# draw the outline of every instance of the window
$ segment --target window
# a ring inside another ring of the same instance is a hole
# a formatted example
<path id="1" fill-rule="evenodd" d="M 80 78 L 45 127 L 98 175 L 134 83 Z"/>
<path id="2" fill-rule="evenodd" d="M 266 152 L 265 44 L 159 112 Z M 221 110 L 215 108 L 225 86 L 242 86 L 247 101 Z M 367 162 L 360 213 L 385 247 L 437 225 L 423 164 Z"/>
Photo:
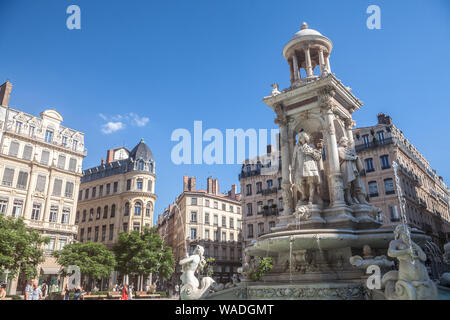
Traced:
<path id="1" fill-rule="evenodd" d="M 84 240 L 84 228 L 81 228 L 80 231 L 80 242 L 83 242 Z"/>
<path id="2" fill-rule="evenodd" d="M 282 211 L 284 210 L 283 203 L 283 199 L 281 198 L 279 198 L 279 210 Z"/>
<path id="3" fill-rule="evenodd" d="M 363 142 L 366 147 L 369 147 L 370 142 L 369 139 L 369 135 L 367 134 L 362 136 Z"/>
<path id="4" fill-rule="evenodd" d="M 195 197 L 191 198 L 191 205 L 197 205 L 197 198 L 193 198 Z"/>
<path id="5" fill-rule="evenodd" d="M 12 141 L 10 145 L 9 151 L 8 155 L 10 156 L 17 157 L 18 155 L 19 148 L 20 144 L 18 142 L 14 141 Z"/>
<path id="6" fill-rule="evenodd" d="M 46 247 L 46 253 L 49 253 L 53 251 L 54 249 L 55 243 L 55 239 L 54 237 L 50 237 L 50 240 Z"/>
<path id="7" fill-rule="evenodd" d="M 74 172 L 76 171 L 77 161 L 75 158 L 70 158 L 69 163 L 69 171 Z"/>
<path id="8" fill-rule="evenodd" d="M 192 211 L 191 214 L 191 222 L 193 223 L 197 223 L 197 213 L 196 211 Z"/>
<path id="9" fill-rule="evenodd" d="M 55 178 L 53 187 L 53 191 L 52 195 L 55 196 L 60 196 L 61 194 L 62 184 L 62 180 L 60 179 L 56 179 Z"/>
<path id="10" fill-rule="evenodd" d="M 374 170 L 373 159 L 371 158 L 367 158 L 369 159 L 365 159 L 366 172 L 373 172 Z"/>
<path id="11" fill-rule="evenodd" d="M 106 219 L 108 216 L 108 206 L 106 206 L 108 205 L 104 206 L 103 215 L 103 219 Z"/>
<path id="12" fill-rule="evenodd" d="M 205 238 L 206 240 L 210 240 L 210 233 L 209 229 L 205 229 Z"/>
<path id="13" fill-rule="evenodd" d="M 248 196 L 252 194 L 252 186 L 253 185 L 249 184 L 247 185 L 246 186 L 246 195 Z"/>
<path id="14" fill-rule="evenodd" d="M 49 130 L 46 130 L 45 137 L 45 142 L 50 143 L 52 142 L 53 136 L 53 131 Z"/>
<path id="15" fill-rule="evenodd" d="M 258 194 L 262 192 L 262 182 L 257 182 L 256 185 L 256 193 Z"/>
<path id="16" fill-rule="evenodd" d="M 379 195 L 378 192 L 377 182 L 375 181 L 371 181 L 368 183 L 369 187 L 369 196 L 372 197 L 377 197 Z"/>
<path id="17" fill-rule="evenodd" d="M 222 216 L 222 227 L 226 227 L 226 217 L 224 216 Z"/>
<path id="18" fill-rule="evenodd" d="M 32 146 L 28 145 L 25 145 L 24 148 L 23 152 L 22 157 L 24 160 L 31 160 L 32 156 L 32 152 L 33 150 Z"/>
<path id="19" fill-rule="evenodd" d="M 247 203 L 247 216 L 251 216 L 253 214 L 252 211 L 252 205 L 251 203 Z"/>
<path id="20" fill-rule="evenodd" d="M 139 171 L 143 171 L 144 169 L 144 162 L 143 160 L 139 160 L 137 163 L 137 170 Z"/>
<path id="21" fill-rule="evenodd" d="M 210 207 L 210 200 L 209 199 L 205 199 L 205 205 L 206 207 Z"/>
<path id="22" fill-rule="evenodd" d="M 64 136 L 62 138 L 62 144 L 65 148 L 67 145 L 67 138 L 68 137 Z"/>
<path id="23" fill-rule="evenodd" d="M 104 189 L 103 185 L 100 185 L 99 188 L 99 197 L 102 197 L 103 195 L 103 187 Z"/>
<path id="24" fill-rule="evenodd" d="M 5 168 L 3 177 L 2 182 L 3 185 L 8 186 L 12 186 L 12 184 L 14 176 L 14 169 L 9 168 Z"/>
<path id="25" fill-rule="evenodd" d="M 237 213 L 240 214 L 241 214 L 241 208 L 239 205 L 237 208 Z"/>
<path id="26" fill-rule="evenodd" d="M 87 189 L 85 189 L 85 199 L 86 201 L 89 197 L 89 188 Z"/>
<path id="27" fill-rule="evenodd" d="M 390 168 L 389 156 L 387 155 L 383 155 L 380 157 L 381 163 L 381 167 L 382 169 L 386 169 Z"/>
<path id="28" fill-rule="evenodd" d="M 73 145 L 72 146 L 73 150 L 77 150 L 78 142 L 77 140 L 73 140 Z"/>
<path id="29" fill-rule="evenodd" d="M 97 226 L 95 227 L 94 236 L 94 242 L 97 242 L 99 237 L 99 226 Z"/>
<path id="30" fill-rule="evenodd" d="M 218 247 L 214 247 L 214 257 L 218 258 Z"/>
<path id="31" fill-rule="evenodd" d="M 263 212 L 263 203 L 262 201 L 258 201 L 257 204 L 257 214 L 259 214 Z"/>
<path id="32" fill-rule="evenodd" d="M 209 225 L 210 223 L 210 217 L 209 213 L 205 213 L 205 219 L 204 217 L 205 221 L 204 222 Z"/>
<path id="33" fill-rule="evenodd" d="M 35 132 L 35 128 L 34 126 L 30 126 L 29 129 L 29 136 L 34 137 Z"/>
<path id="34" fill-rule="evenodd" d="M 102 242 L 106 240 L 106 225 L 103 225 L 102 228 L 101 236 L 101 240 Z"/>
<path id="35" fill-rule="evenodd" d="M 152 180 L 148 180 L 147 185 L 147 191 L 151 193 L 152 191 L 153 193 L 153 182 Z"/>
<path id="36" fill-rule="evenodd" d="M 66 207 L 64 207 L 62 211 L 61 225 L 62 224 L 69 224 L 70 216 L 70 208 Z"/>
<path id="37" fill-rule="evenodd" d="M 278 178 L 278 189 L 281 189 L 282 185 L 282 178 Z"/>
<path id="38" fill-rule="evenodd" d="M 214 230 L 214 241 L 218 241 L 219 239 L 219 231 L 218 230 Z"/>
<path id="39" fill-rule="evenodd" d="M 48 165 L 50 154 L 50 152 L 46 150 L 43 150 L 41 154 L 41 158 L 40 163 L 44 165 Z"/>
<path id="40" fill-rule="evenodd" d="M 393 179 L 391 178 L 389 178 L 384 180 L 385 191 L 386 195 L 393 194 L 395 194 Z"/>
<path id="41" fill-rule="evenodd" d="M 95 198 L 96 196 L 96 187 L 93 187 L 92 190 L 92 198 Z"/>
<path id="42" fill-rule="evenodd" d="M 40 217 L 41 205 L 40 203 L 34 203 L 32 209 L 31 219 L 34 220 L 39 220 Z"/>
<path id="43" fill-rule="evenodd" d="M 226 211 L 226 204 L 224 203 L 222 203 L 222 211 Z"/>
<path id="44" fill-rule="evenodd" d="M 73 192 L 74 184 L 75 183 L 67 181 L 66 183 L 65 190 L 65 196 L 66 198 L 70 198 L 70 200 L 73 196 Z"/>
<path id="45" fill-rule="evenodd" d="M 274 221 L 270 221 L 269 224 L 269 232 L 270 232 L 273 230 L 271 229 L 275 227 L 275 222 Z"/>
<path id="46" fill-rule="evenodd" d="M 110 194 L 111 184 L 109 183 L 107 184 L 106 185 L 106 195 Z"/>
<path id="47" fill-rule="evenodd" d="M 8 201 L 4 199 L 0 199 L 0 214 L 6 215 L 7 209 L 7 207 Z"/>
<path id="48" fill-rule="evenodd" d="M 226 248 L 224 247 L 222 247 L 222 256 L 223 260 L 226 260 L 227 259 L 227 255 Z"/>
<path id="49" fill-rule="evenodd" d="M 15 132 L 20 134 L 22 130 L 22 122 L 18 121 L 16 121 L 16 127 Z"/>
<path id="50" fill-rule="evenodd" d="M 23 206 L 23 201 L 21 200 L 14 200 L 13 204 L 12 215 L 13 217 L 17 218 L 22 216 Z"/>
<path id="51" fill-rule="evenodd" d="M 115 194 L 118 190 L 118 182 L 114 182 L 113 187 L 113 191 Z"/>
<path id="52" fill-rule="evenodd" d="M 230 248 L 230 260 L 232 260 L 233 262 L 234 258 L 234 249 L 232 248 Z"/>
<path id="53" fill-rule="evenodd" d="M 138 179 L 136 185 L 137 190 L 143 190 L 143 181 L 142 179 Z"/>
<path id="54" fill-rule="evenodd" d="M 218 225 L 218 215 L 214 215 L 214 222 L 213 220 L 214 225 Z"/>
<path id="55" fill-rule="evenodd" d="M 130 209 L 129 207 L 129 203 L 127 201 L 125 204 L 124 212 L 124 216 L 128 216 L 129 214 L 129 209 Z"/>
<path id="56" fill-rule="evenodd" d="M 63 169 L 65 168 L 66 156 L 64 155 L 59 155 L 58 158 L 57 166 L 59 169 Z"/>
<path id="57" fill-rule="evenodd" d="M 264 232 L 264 223 L 258 223 L 258 235 L 262 235 Z"/>
<path id="58" fill-rule="evenodd" d="M 270 188 L 273 186 L 273 181 L 272 180 L 268 180 L 267 183 L 267 187 Z"/>
<path id="59" fill-rule="evenodd" d="M 75 222 L 75 224 L 79 223 L 79 219 L 80 213 L 78 210 L 76 213 Z"/>
<path id="60" fill-rule="evenodd" d="M 114 224 L 110 224 L 109 229 L 109 238 L 108 238 L 110 241 L 113 240 L 114 228 Z"/>
<path id="61" fill-rule="evenodd" d="M 389 206 L 390 221 L 391 220 L 393 222 L 399 221 L 399 218 L 398 209 L 396 205 L 392 206 Z"/>
<path id="62" fill-rule="evenodd" d="M 36 186 L 35 190 L 39 192 L 43 192 L 45 191 L 46 181 L 46 176 L 40 175 L 38 175 L 37 179 Z"/>
<path id="63" fill-rule="evenodd" d="M 146 208 L 146 217 L 150 217 L 151 215 L 152 204 L 151 203 L 147 203 Z"/>
<path id="64" fill-rule="evenodd" d="M 61 239 L 61 237 L 58 241 L 58 246 L 57 250 L 61 250 L 65 247 L 67 240 L 64 238 Z"/>
<path id="65" fill-rule="evenodd" d="M 19 174 L 16 187 L 20 189 L 26 189 L 28 176 L 28 172 L 20 171 Z"/>
<path id="66" fill-rule="evenodd" d="M 90 210 L 89 217 L 89 221 L 92 221 L 93 220 L 94 210 L 92 207 Z"/>
<path id="67" fill-rule="evenodd" d="M 234 219 L 230 217 L 229 220 L 229 228 L 234 228 Z"/>
<path id="68" fill-rule="evenodd" d="M 126 185 L 126 189 L 127 191 L 131 190 L 131 179 L 128 179 L 126 183 L 128 183 Z"/>
<path id="69" fill-rule="evenodd" d="M 79 190 L 78 197 L 78 201 L 81 201 L 82 199 L 82 190 Z"/>
<path id="70" fill-rule="evenodd" d="M 57 221 L 57 217 L 59 209 L 58 206 L 54 205 L 52 205 L 50 209 L 49 222 L 51 222 L 56 223 Z"/>
<path id="71" fill-rule="evenodd" d="M 93 228 L 89 227 L 88 226 L 87 233 L 87 241 L 90 241 L 91 239 L 91 229 Z"/>
<path id="72" fill-rule="evenodd" d="M 191 240 L 195 240 L 197 237 L 197 233 L 195 232 L 197 232 L 196 228 L 191 228 L 190 233 L 190 238 Z"/>
<path id="73" fill-rule="evenodd" d="M 222 239 L 220 239 L 224 242 L 226 242 L 226 232 L 222 232 Z"/>
<path id="74" fill-rule="evenodd" d="M 385 137 L 384 136 L 384 131 L 378 131 L 377 133 L 378 141 L 381 143 L 379 144 L 384 144 Z"/>
<path id="75" fill-rule="evenodd" d="M 85 222 L 86 221 L 87 211 L 85 210 L 83 210 L 82 217 L 82 222 Z"/>
<path id="76" fill-rule="evenodd" d="M 100 219 L 101 215 L 101 207 L 97 207 L 96 214 L 96 220 Z"/>
<path id="77" fill-rule="evenodd" d="M 140 202 L 136 202 L 134 206 L 134 215 L 137 216 L 141 216 L 142 208 L 142 204 Z"/>
<path id="78" fill-rule="evenodd" d="M 111 209 L 110 218 L 116 217 L 115 216 L 116 206 L 114 203 L 111 207 Z"/>
<path id="79" fill-rule="evenodd" d="M 216 201 L 214 201 L 214 208 L 217 209 L 218 209 L 218 202 Z"/>
<path id="80" fill-rule="evenodd" d="M 229 211 L 232 212 L 234 212 L 234 209 L 232 205 L 229 206 Z"/>
<path id="81" fill-rule="evenodd" d="M 248 224 L 247 227 L 247 238 L 253 238 L 253 224 Z"/>
<path id="82" fill-rule="evenodd" d="M 234 233 L 232 232 L 230 232 L 230 239 L 228 240 L 233 241 L 234 241 Z"/>

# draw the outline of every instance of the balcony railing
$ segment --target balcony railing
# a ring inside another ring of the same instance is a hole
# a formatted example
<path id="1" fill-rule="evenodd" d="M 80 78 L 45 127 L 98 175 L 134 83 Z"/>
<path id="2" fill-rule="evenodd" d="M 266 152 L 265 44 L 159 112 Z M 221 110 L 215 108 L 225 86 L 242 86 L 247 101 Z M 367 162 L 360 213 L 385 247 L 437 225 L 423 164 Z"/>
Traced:
<path id="1" fill-rule="evenodd" d="M 392 136 L 391 138 L 387 138 L 382 140 L 382 141 L 375 140 L 371 142 L 365 143 L 358 145 L 355 146 L 355 151 L 357 152 L 365 150 L 377 148 L 381 146 L 389 145 L 394 143 Z"/>
<path id="2" fill-rule="evenodd" d="M 277 187 L 270 187 L 272 188 L 263 189 L 261 193 L 263 194 L 261 195 L 266 195 L 270 194 L 275 193 L 279 190 L 278 189 Z"/>

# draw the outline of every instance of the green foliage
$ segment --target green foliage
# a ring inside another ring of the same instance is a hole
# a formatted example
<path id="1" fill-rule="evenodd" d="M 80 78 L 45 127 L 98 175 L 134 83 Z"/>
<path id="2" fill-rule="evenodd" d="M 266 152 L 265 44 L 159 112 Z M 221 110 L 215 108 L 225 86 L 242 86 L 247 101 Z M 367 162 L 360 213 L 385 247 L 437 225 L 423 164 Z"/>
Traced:
<path id="1" fill-rule="evenodd" d="M 142 232 L 134 231 L 129 233 L 121 232 L 119 235 L 118 241 L 113 250 L 116 256 L 117 264 L 117 270 L 122 274 L 137 274 L 147 276 L 151 273 L 159 274 L 160 279 L 168 279 L 174 271 L 175 260 L 171 248 L 163 244 L 163 241 L 154 228 L 144 228 Z"/>
<path id="2" fill-rule="evenodd" d="M 205 263 L 206 262 L 202 269 L 202 273 L 206 276 L 211 277 L 214 273 L 213 267 L 215 263 L 215 258 L 211 257 L 209 257 L 205 259 Z"/>
<path id="3" fill-rule="evenodd" d="M 257 266 L 256 271 L 255 271 L 251 273 L 251 278 L 255 281 L 259 281 L 264 274 L 266 272 L 272 270 L 273 266 L 273 262 L 272 258 L 268 257 L 263 258 L 259 257 L 258 258 Z"/>
<path id="4" fill-rule="evenodd" d="M 4 270 L 9 270 L 9 277 L 15 277 L 20 269 L 28 279 L 37 276 L 37 265 L 44 261 L 42 245 L 49 242 L 49 238 L 45 237 L 42 237 L 41 233 L 35 230 L 27 229 L 25 224 L 22 218 L 5 217 L 0 213 L 0 275 L 6 271 Z"/>
<path id="5" fill-rule="evenodd" d="M 107 249 L 105 245 L 101 243 L 88 242 L 86 243 L 75 243 L 67 245 L 60 251 L 53 252 L 53 254 L 56 258 L 58 263 L 66 268 L 71 265 L 75 265 L 79 267 L 82 275 L 86 275 L 93 279 L 100 279 L 105 277 L 109 277 L 114 270 L 116 263 L 115 258 L 113 253 Z"/>

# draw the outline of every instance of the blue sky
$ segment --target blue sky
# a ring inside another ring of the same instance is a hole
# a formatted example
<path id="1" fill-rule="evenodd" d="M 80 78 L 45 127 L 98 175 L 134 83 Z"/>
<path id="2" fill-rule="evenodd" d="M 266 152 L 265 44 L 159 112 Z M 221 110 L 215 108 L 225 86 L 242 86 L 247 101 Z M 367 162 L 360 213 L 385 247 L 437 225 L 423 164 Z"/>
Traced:
<path id="1" fill-rule="evenodd" d="M 182 175 L 197 176 L 197 185 L 204 188 L 207 176 L 218 177 L 222 192 L 238 181 L 239 165 L 174 165 L 170 159 L 171 149 L 176 143 L 170 141 L 171 132 L 178 128 L 185 128 L 192 132 L 194 120 L 203 120 L 203 129 L 275 128 L 273 112 L 260 100 L 271 92 L 270 84 L 277 81 L 282 89 L 289 85 L 289 70 L 281 50 L 304 21 L 333 41 L 334 47 L 330 61 L 332 70 L 364 103 L 363 109 L 353 114 L 358 126 L 374 125 L 378 112 L 390 114 L 395 123 L 429 160 L 446 182 L 450 178 L 448 133 L 450 113 L 450 1 L 279 1 L 267 0 L 219 1 L 215 0 L 175 1 L 144 1 L 58 0 L 48 1 L 0 0 L 0 82 L 9 79 L 14 85 L 10 106 L 35 114 L 53 106 L 63 114 L 65 125 L 85 132 L 88 156 L 84 161 L 84 169 L 97 165 L 108 149 L 124 145 L 131 149 L 143 137 L 153 151 L 157 164 L 156 204 L 155 217 L 182 191 Z M 66 7 L 76 3 L 81 9 L 81 30 L 67 30 L 66 25 Z M 381 30 L 369 30 L 366 26 L 366 7 L 376 3 L 381 9 Z M 102 131 L 102 126 L 109 121 L 116 122 L 118 118 L 123 124 L 123 129 L 107 134 Z"/>

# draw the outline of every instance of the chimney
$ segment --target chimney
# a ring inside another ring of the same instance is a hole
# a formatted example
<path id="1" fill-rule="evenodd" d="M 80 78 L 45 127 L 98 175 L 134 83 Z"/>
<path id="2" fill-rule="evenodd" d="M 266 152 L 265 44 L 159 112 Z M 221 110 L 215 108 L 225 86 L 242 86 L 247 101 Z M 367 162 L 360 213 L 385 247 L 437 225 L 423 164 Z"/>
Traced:
<path id="1" fill-rule="evenodd" d="M 383 113 L 379 113 L 377 116 L 378 120 L 378 124 L 385 124 L 390 125 L 392 124 L 392 120 L 391 117 Z"/>
<path id="2" fill-rule="evenodd" d="M 183 176 L 183 191 L 188 191 L 189 189 L 188 183 L 189 179 L 188 176 Z"/>
<path id="3" fill-rule="evenodd" d="M 114 149 L 109 149 L 111 150 L 107 150 L 106 163 L 110 163 L 114 161 Z"/>
<path id="4" fill-rule="evenodd" d="M 104 165 L 105 163 L 104 159 L 102 157 L 101 161 L 101 165 Z"/>
<path id="5" fill-rule="evenodd" d="M 271 154 L 272 152 L 272 145 L 270 144 L 268 145 L 267 146 L 267 154 Z"/>
<path id="6" fill-rule="evenodd" d="M 213 181 L 212 177 L 208 177 L 207 180 L 207 193 L 209 194 L 213 193 Z"/>
<path id="7" fill-rule="evenodd" d="M 0 86 L 0 105 L 3 106 L 7 107 L 9 106 L 9 102 L 12 89 L 12 83 L 7 80 L 7 81 Z"/>
<path id="8" fill-rule="evenodd" d="M 219 188 L 218 179 L 213 179 L 213 194 L 217 195 L 218 193 L 219 195 Z"/>
<path id="9" fill-rule="evenodd" d="M 192 177 L 184 176 L 183 179 L 183 191 L 196 191 L 196 177 Z"/>
<path id="10" fill-rule="evenodd" d="M 233 199 L 237 198 L 236 197 L 236 184 L 232 184 L 230 193 L 230 197 Z"/>

